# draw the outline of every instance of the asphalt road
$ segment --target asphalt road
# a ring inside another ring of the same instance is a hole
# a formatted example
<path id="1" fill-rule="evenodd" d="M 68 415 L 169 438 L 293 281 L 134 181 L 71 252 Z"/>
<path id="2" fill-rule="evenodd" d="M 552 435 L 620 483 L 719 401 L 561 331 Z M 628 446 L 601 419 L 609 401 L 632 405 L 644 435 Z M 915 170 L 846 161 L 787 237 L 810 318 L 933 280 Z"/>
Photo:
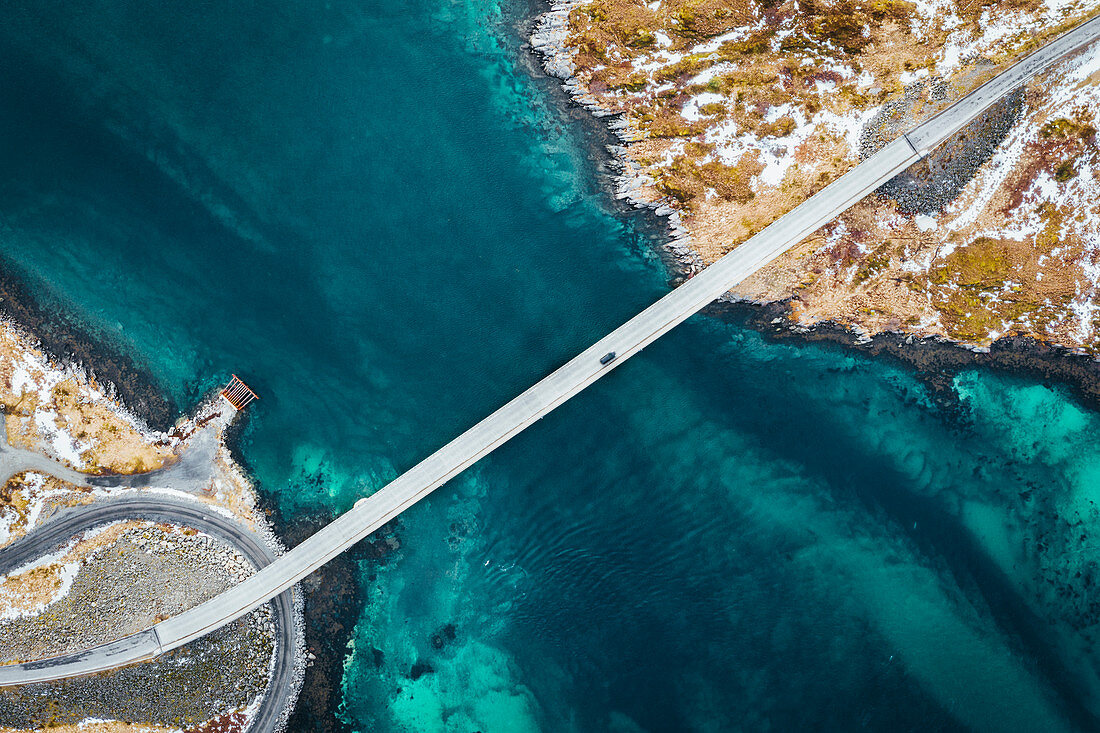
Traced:
<path id="1" fill-rule="evenodd" d="M 142 633 L 155 635 L 163 651 L 177 648 L 228 623 L 282 592 L 387 522 L 635 354 L 799 242 L 942 143 L 1007 93 L 1065 56 L 1100 37 L 1100 18 L 1095 18 L 1052 41 L 898 140 L 894 141 L 786 215 L 689 280 L 370 497 L 359 500 L 353 508 L 288 553 L 233 588 Z M 0 685 L 86 674 L 149 658 L 153 653 L 146 644 L 122 640 L 71 657 L 0 667 Z M 609 364 L 601 364 L 601 357 L 614 351 L 618 355 Z"/>
<path id="2" fill-rule="evenodd" d="M 197 529 L 223 541 L 238 550 L 257 568 L 265 567 L 275 560 L 274 553 L 249 530 L 239 523 L 193 502 L 160 496 L 125 496 L 61 511 L 43 526 L 0 551 L 0 574 L 6 574 L 69 542 L 72 537 L 83 531 L 111 522 L 123 520 L 143 520 L 183 525 Z M 272 600 L 276 627 L 276 661 L 265 697 L 251 731 L 272 731 L 279 716 L 287 705 L 294 668 L 294 611 L 292 591 L 285 591 Z M 133 641 L 118 648 L 150 658 L 159 651 L 155 633 L 149 631 L 127 638 Z"/>

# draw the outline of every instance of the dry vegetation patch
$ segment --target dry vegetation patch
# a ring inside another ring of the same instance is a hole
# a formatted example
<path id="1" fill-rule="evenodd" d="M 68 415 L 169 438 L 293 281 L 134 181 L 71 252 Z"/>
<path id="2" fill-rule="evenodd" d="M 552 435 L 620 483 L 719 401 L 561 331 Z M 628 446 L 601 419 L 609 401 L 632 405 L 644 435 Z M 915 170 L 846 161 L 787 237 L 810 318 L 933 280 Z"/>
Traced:
<path id="1" fill-rule="evenodd" d="M 885 0 L 702 0 L 594 0 L 574 5 L 568 16 L 575 77 L 588 102 L 624 116 L 625 155 L 642 166 L 628 190 L 635 201 L 677 210 L 704 265 L 712 262 L 840 176 L 868 153 L 944 107 L 1022 55 L 1097 12 L 1097 0 L 1077 0 L 1060 4 L 1028 0 L 970 2 Z M 866 331 L 901 330 L 943 335 L 981 347 L 1007 333 L 1021 333 L 1092 351 L 1099 319 L 1096 294 L 1100 271 L 1097 181 L 1094 174 L 1100 64 L 1083 56 L 1063 63 L 1030 88 L 1024 100 L 932 162 L 942 170 L 985 145 L 990 150 L 960 182 L 961 194 L 943 210 L 902 207 L 885 198 L 867 200 L 737 288 L 735 295 L 755 300 L 792 299 L 794 316 L 806 325 L 828 319 Z"/>
<path id="2" fill-rule="evenodd" d="M 31 341 L 9 324 L 0 324 L 0 408 L 6 416 L 7 438 L 12 445 L 41 451 L 79 470 L 90 473 L 136 473 L 161 467 L 174 457 L 173 446 L 158 443 L 160 436 L 154 434 L 112 402 L 104 389 L 82 373 L 59 367 L 33 345 Z"/>

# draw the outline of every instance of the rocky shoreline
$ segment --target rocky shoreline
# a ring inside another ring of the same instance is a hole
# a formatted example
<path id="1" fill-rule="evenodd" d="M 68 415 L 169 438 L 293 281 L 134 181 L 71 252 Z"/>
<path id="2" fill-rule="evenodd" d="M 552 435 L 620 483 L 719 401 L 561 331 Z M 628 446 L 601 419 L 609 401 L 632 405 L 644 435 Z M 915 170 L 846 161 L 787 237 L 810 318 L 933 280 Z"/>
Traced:
<path id="1" fill-rule="evenodd" d="M 341 699 L 344 664 L 361 605 L 362 591 L 359 575 L 359 565 L 363 558 L 362 545 L 358 545 L 334 559 L 304 580 L 299 586 L 303 597 L 307 665 L 295 708 L 288 718 L 286 731 L 316 731 L 320 733 L 351 733 L 351 729 L 338 714 Z M 266 501 L 266 510 L 275 525 L 281 527 L 288 546 L 292 547 L 309 537 L 332 518 L 322 516 L 302 517 L 288 523 L 271 501 Z"/>
<path id="2" fill-rule="evenodd" d="M 30 288 L 9 264 L 0 259 L 0 315 L 34 338 L 45 352 L 59 364 L 70 364 L 85 370 L 98 381 L 113 385 L 116 397 L 125 407 L 155 430 L 167 431 L 182 414 L 181 410 L 160 386 L 149 371 L 106 339 L 98 337 L 58 308 L 52 309 L 32 294 Z"/>
<path id="3" fill-rule="evenodd" d="M 626 154 L 625 145 L 641 138 L 643 133 L 632 127 L 623 116 L 609 112 L 598 105 L 596 99 L 583 88 L 575 76 L 576 69 L 572 59 L 572 53 L 566 45 L 568 17 L 571 10 L 581 4 L 584 0 L 554 0 L 550 9 L 539 16 L 530 35 L 530 46 L 541 59 L 541 66 L 548 75 L 562 80 L 562 87 L 574 103 L 598 119 L 605 120 L 607 129 L 619 143 L 605 146 L 616 174 L 612 178 L 612 194 L 614 198 L 636 209 L 647 209 L 666 222 L 666 241 L 663 246 L 675 269 L 693 273 L 705 268 L 703 260 L 691 247 L 691 237 L 682 220 L 679 212 L 659 201 L 652 201 L 640 195 L 643 189 L 652 183 L 651 178 L 643 173 L 640 165 Z"/>
<path id="4" fill-rule="evenodd" d="M 1025 337 L 1003 337 L 985 349 L 970 348 L 940 337 L 922 337 L 902 332 L 881 333 L 868 337 L 840 324 L 828 322 L 807 328 L 791 321 L 788 301 L 763 304 L 742 301 L 719 301 L 707 307 L 704 313 L 731 323 L 752 328 L 773 341 L 829 345 L 877 358 L 885 358 L 912 371 L 928 388 L 933 399 L 952 410 L 959 405 L 952 381 L 958 373 L 970 369 L 987 369 L 1007 375 L 1035 379 L 1045 383 L 1065 386 L 1086 407 L 1100 412 L 1100 361 L 1063 347 L 1054 346 Z"/>

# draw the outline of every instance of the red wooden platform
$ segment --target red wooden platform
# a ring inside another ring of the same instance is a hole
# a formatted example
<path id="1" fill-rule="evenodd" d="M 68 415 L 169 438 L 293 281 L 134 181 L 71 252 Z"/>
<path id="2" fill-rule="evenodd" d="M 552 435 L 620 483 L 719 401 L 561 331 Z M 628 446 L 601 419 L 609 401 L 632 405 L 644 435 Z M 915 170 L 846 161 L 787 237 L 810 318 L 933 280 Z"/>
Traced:
<path id="1" fill-rule="evenodd" d="M 240 410 L 244 409 L 247 405 L 259 396 L 234 374 L 231 380 L 219 394 L 230 403 L 235 409 Z"/>

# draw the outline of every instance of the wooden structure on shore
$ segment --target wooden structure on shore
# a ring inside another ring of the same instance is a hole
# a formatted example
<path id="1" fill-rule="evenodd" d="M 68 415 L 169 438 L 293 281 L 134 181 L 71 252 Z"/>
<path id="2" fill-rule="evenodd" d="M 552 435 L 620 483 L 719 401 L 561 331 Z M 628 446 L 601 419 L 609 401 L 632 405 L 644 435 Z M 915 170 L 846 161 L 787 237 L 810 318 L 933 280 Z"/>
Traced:
<path id="1" fill-rule="evenodd" d="M 245 384 L 237 375 L 233 374 L 231 380 L 219 394 L 234 407 L 238 411 L 243 409 L 255 399 L 258 399 L 258 395 Z"/>

